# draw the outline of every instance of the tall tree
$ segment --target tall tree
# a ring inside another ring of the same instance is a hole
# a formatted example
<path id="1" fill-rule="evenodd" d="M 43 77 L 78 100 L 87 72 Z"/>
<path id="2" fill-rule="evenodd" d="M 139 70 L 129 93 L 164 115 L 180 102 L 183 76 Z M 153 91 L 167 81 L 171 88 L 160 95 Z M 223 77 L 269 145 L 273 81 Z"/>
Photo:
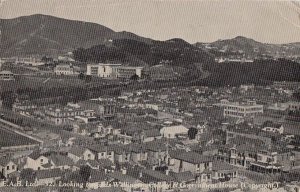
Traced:
<path id="1" fill-rule="evenodd" d="M 193 127 L 189 129 L 188 132 L 189 139 L 191 139 L 191 140 L 196 138 L 196 136 L 198 132 L 199 131 L 195 128 Z"/>

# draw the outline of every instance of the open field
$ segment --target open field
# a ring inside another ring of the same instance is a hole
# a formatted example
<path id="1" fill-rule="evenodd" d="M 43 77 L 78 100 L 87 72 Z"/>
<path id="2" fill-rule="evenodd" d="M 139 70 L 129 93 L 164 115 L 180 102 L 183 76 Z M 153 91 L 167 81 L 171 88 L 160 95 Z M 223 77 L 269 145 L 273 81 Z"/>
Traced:
<path id="1" fill-rule="evenodd" d="M 93 77 L 89 83 L 84 80 L 79 79 L 78 76 L 57 76 L 53 75 L 49 76 L 40 76 L 18 75 L 20 76 L 16 76 L 16 80 L 14 81 L 0 81 L 0 93 L 3 92 L 8 91 L 12 91 L 20 89 L 24 89 L 28 88 L 30 89 L 45 88 L 74 87 L 82 88 L 88 86 L 94 87 L 95 86 L 111 84 L 117 84 L 120 82 L 117 80 L 109 80 Z"/>

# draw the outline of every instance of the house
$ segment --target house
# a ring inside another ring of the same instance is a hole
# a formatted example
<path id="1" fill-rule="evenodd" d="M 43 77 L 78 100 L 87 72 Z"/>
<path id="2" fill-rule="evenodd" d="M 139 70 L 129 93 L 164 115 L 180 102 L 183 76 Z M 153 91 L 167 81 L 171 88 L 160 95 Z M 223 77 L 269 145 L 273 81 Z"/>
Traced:
<path id="1" fill-rule="evenodd" d="M 141 143 L 153 141 L 157 139 L 161 139 L 162 137 L 160 132 L 159 129 L 154 128 L 150 129 L 144 129 L 144 126 L 143 129 L 139 128 L 131 128 L 125 129 L 127 128 L 122 128 L 119 135 L 118 136 L 121 142 L 125 144 L 134 143 Z"/>
<path id="2" fill-rule="evenodd" d="M 139 144 L 127 144 L 129 145 L 125 145 L 124 144 L 123 149 L 126 151 L 130 153 L 130 160 L 136 163 L 143 161 L 146 161 L 148 156 L 147 152 L 144 146 Z"/>
<path id="3" fill-rule="evenodd" d="M 72 147 L 68 152 L 67 156 L 72 159 L 75 163 L 80 160 L 94 160 L 96 159 L 96 155 L 90 150 L 86 148 L 75 146 L 77 147 Z"/>
<path id="4" fill-rule="evenodd" d="M 54 123 L 56 125 L 61 125 L 70 124 L 70 121 L 76 117 L 74 116 L 80 116 L 83 112 L 84 110 L 79 107 L 63 106 L 53 105 L 55 106 L 49 106 L 45 107 L 42 113 L 41 112 L 41 116 L 47 120 Z"/>
<path id="5" fill-rule="evenodd" d="M 183 172 L 178 173 L 170 171 L 170 176 L 172 176 L 175 180 L 176 182 L 186 184 L 190 183 L 194 183 L 195 181 L 195 177 L 192 172 L 189 171 Z"/>
<path id="6" fill-rule="evenodd" d="M 155 164 L 160 165 L 165 159 L 167 155 L 167 151 L 168 145 L 167 147 L 167 142 L 163 140 L 153 140 L 155 141 L 148 142 L 144 144 L 146 151 L 147 149 L 148 156 L 147 161 L 152 164 Z"/>
<path id="7" fill-rule="evenodd" d="M 213 158 L 212 156 L 207 156 L 201 155 L 195 152 L 187 152 L 183 150 L 172 150 L 174 151 L 170 151 L 169 156 L 170 154 L 170 158 L 168 162 L 170 170 L 177 173 L 186 171 L 190 171 L 193 173 L 202 173 L 207 170 L 210 171 L 212 170 L 212 166 Z"/>
<path id="8" fill-rule="evenodd" d="M 121 170 L 123 171 L 117 171 L 110 173 L 108 173 L 108 175 L 113 181 L 123 183 L 121 182 L 125 183 L 126 182 L 132 184 L 140 183 L 141 182 L 137 179 L 127 174 L 127 173 L 126 169 Z"/>
<path id="9" fill-rule="evenodd" d="M 170 138 L 176 138 L 176 136 L 183 135 L 187 135 L 189 129 L 182 125 L 177 125 L 175 126 L 169 126 L 163 127 L 160 131 L 160 132 L 163 137 Z"/>
<path id="10" fill-rule="evenodd" d="M 85 166 L 86 165 L 90 167 L 92 169 L 99 170 L 100 166 L 100 163 L 98 161 L 94 160 L 85 160 L 87 161 L 80 159 L 82 160 L 77 161 L 75 167 L 76 167 L 75 170 L 79 170 L 81 166 Z"/>
<path id="11" fill-rule="evenodd" d="M 110 148 L 113 152 L 114 150 L 114 162 L 121 163 L 119 164 L 128 163 L 130 161 L 131 157 L 131 153 L 130 151 L 126 151 L 121 147 L 123 146 L 117 145 L 111 145 Z"/>
<path id="12" fill-rule="evenodd" d="M 74 67 L 73 68 L 72 64 L 61 64 L 57 65 L 54 69 L 54 73 L 57 75 L 73 75 L 75 74 Z"/>
<path id="13" fill-rule="evenodd" d="M 78 105 L 82 108 L 86 110 L 91 110 L 95 111 L 96 114 L 102 117 L 112 117 L 115 115 L 116 109 L 116 104 L 111 101 L 106 101 L 98 100 L 92 99 L 94 100 L 90 100 L 79 102 Z"/>
<path id="14" fill-rule="evenodd" d="M 128 174 L 129 175 L 137 179 L 146 184 L 158 184 L 159 182 L 159 185 L 154 186 L 148 185 L 148 188 L 146 189 L 141 189 L 140 191 L 144 190 L 147 191 L 164 191 L 172 189 L 170 185 L 167 185 L 175 181 L 175 180 L 171 175 L 170 177 L 169 172 L 163 173 L 159 171 L 147 169 L 144 169 L 139 167 L 135 167 L 127 170 Z"/>
<path id="15" fill-rule="evenodd" d="M 159 130 L 157 129 L 150 129 L 146 130 L 143 130 L 140 134 L 140 138 L 141 142 L 148 142 L 153 141 L 159 139 L 163 138 L 162 137 Z"/>
<path id="16" fill-rule="evenodd" d="M 0 174 L 4 176 L 6 178 L 8 178 L 10 174 L 14 173 L 14 172 L 18 171 L 18 167 L 17 163 L 16 163 L 11 159 L 7 157 L 1 157 L 0 160 Z"/>
<path id="17" fill-rule="evenodd" d="M 228 126 L 226 130 L 226 144 L 228 144 L 234 142 L 238 140 L 242 140 L 246 142 L 248 140 L 252 141 L 251 142 L 255 141 L 265 143 L 263 144 L 270 145 L 272 142 L 271 137 L 268 137 L 265 132 L 257 128 L 253 128 L 250 126 L 244 123 L 243 124 L 232 126 Z"/>
<path id="18" fill-rule="evenodd" d="M 97 170 L 93 170 L 92 168 L 90 175 L 89 181 L 88 181 L 89 183 L 87 187 L 89 188 L 87 189 L 95 189 L 102 188 L 107 186 L 106 183 L 107 182 L 109 181 L 109 177 L 108 176 L 105 172 Z"/>
<path id="19" fill-rule="evenodd" d="M 64 173 L 65 172 L 60 169 L 52 169 L 48 170 L 39 170 L 35 172 L 35 181 L 37 185 L 41 185 L 52 184 L 54 183 L 63 177 Z"/>
<path id="20" fill-rule="evenodd" d="M 35 170 L 44 170 L 57 169 L 65 170 L 70 169 L 73 165 L 74 164 L 71 158 L 68 157 L 64 155 L 59 154 L 55 152 L 45 153 L 42 154 L 37 151 L 35 151 L 27 157 L 26 164 L 25 162 L 24 168 L 27 168 Z"/>
<path id="21" fill-rule="evenodd" d="M 96 138 L 98 138 L 102 136 L 101 131 L 101 124 L 96 121 L 97 122 L 94 122 L 86 123 L 81 120 L 76 120 L 73 125 L 73 129 L 72 131 L 77 134 L 90 136 Z"/>
<path id="22" fill-rule="evenodd" d="M 263 131 L 276 133 L 283 134 L 284 130 L 284 129 L 283 125 L 278 123 L 274 123 L 271 121 L 267 121 L 265 122 L 264 122 L 262 126 L 263 126 L 263 130 L 262 128 Z"/>
<path id="23" fill-rule="evenodd" d="M 229 180 L 235 178 L 237 178 L 238 174 L 238 168 L 228 163 L 220 161 L 213 161 L 212 165 L 212 169 L 213 173 L 212 176 L 212 180 L 223 181 Z"/>
<path id="24" fill-rule="evenodd" d="M 68 157 L 64 155 L 56 154 L 50 154 L 50 156 L 48 156 L 48 158 L 50 161 L 49 165 L 50 164 L 52 169 L 54 168 L 58 168 L 62 170 L 66 170 L 71 169 L 74 164 L 71 158 Z"/>
<path id="25" fill-rule="evenodd" d="M 37 109 L 38 107 L 36 103 L 28 101 L 21 101 L 23 102 L 18 101 L 20 102 L 15 102 L 12 107 L 12 111 L 20 113 L 24 113 L 23 114 L 33 109 Z"/>
<path id="26" fill-rule="evenodd" d="M 24 168 L 28 168 L 30 169 L 37 170 L 50 169 L 51 167 L 50 162 L 51 162 L 49 158 L 48 158 L 44 155 L 38 151 L 35 151 L 29 155 L 26 160 L 26 162 L 24 166 Z"/>
<path id="27" fill-rule="evenodd" d="M 114 161 L 114 151 L 108 147 L 107 146 L 99 145 L 91 145 L 93 146 L 88 146 L 88 149 L 95 154 L 95 159 L 99 160 L 100 159 L 108 159 L 112 161 L 113 163 Z"/>

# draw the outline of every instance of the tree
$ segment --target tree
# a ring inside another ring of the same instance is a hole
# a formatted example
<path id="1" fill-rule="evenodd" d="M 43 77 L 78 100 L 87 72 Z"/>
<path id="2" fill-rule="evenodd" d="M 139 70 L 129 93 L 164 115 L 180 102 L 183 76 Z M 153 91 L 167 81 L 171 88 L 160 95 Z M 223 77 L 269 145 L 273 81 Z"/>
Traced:
<path id="1" fill-rule="evenodd" d="M 195 128 L 193 127 L 189 129 L 188 132 L 189 139 L 192 139 L 190 140 L 195 139 L 196 136 L 198 132 L 199 131 Z"/>
<path id="2" fill-rule="evenodd" d="M 1 98 L 3 101 L 3 107 L 10 109 L 12 109 L 13 104 L 15 101 L 16 97 L 14 93 L 15 92 L 9 91 L 8 92 L 4 92 L 1 94 Z"/>
<path id="3" fill-rule="evenodd" d="M 84 165 L 80 167 L 79 174 L 82 178 L 84 182 L 84 187 L 86 187 L 86 183 L 87 183 L 90 177 L 91 173 L 91 168 L 89 166 L 85 165 Z"/>
<path id="4" fill-rule="evenodd" d="M 26 182 L 33 183 L 35 180 L 35 173 L 33 169 L 23 169 L 20 174 L 20 178 L 25 182 L 28 181 Z"/>
<path id="5" fill-rule="evenodd" d="M 87 83 L 91 82 L 92 78 L 91 75 L 86 75 L 86 79 L 85 77 L 86 84 Z"/>
<path id="6" fill-rule="evenodd" d="M 139 80 L 139 76 L 136 74 L 135 74 L 131 76 L 130 79 L 135 81 Z"/>
<path id="7" fill-rule="evenodd" d="M 79 79 L 83 80 L 84 78 L 84 74 L 81 72 L 78 76 Z"/>

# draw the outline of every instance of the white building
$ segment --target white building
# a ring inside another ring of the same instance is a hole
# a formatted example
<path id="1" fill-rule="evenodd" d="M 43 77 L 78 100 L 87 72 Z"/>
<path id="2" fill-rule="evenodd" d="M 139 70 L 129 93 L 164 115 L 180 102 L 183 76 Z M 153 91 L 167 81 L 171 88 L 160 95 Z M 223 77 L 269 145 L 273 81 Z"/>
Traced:
<path id="1" fill-rule="evenodd" d="M 10 71 L 1 71 L 0 74 L 0 80 L 8 81 L 13 80 L 15 80 L 14 74 Z"/>
<path id="2" fill-rule="evenodd" d="M 74 67 L 70 64 L 71 65 L 67 64 L 61 64 L 57 65 L 54 69 L 54 73 L 57 75 L 74 75 Z"/>
<path id="3" fill-rule="evenodd" d="M 246 102 L 225 102 L 224 104 L 224 101 L 222 105 L 224 108 L 224 117 L 228 116 L 231 117 L 236 117 L 240 118 L 249 117 L 253 117 L 259 114 L 262 114 L 263 112 L 263 105 L 259 105 L 254 101 L 248 101 Z"/>
<path id="4" fill-rule="evenodd" d="M 187 135 L 189 129 L 182 125 L 177 125 L 179 126 L 173 126 L 163 127 L 160 131 L 161 135 L 166 138 L 176 138 L 177 135 Z"/>
<path id="5" fill-rule="evenodd" d="M 263 129 L 262 129 L 263 131 L 276 133 L 283 134 L 284 132 L 284 128 L 282 124 L 270 122 L 271 121 L 268 121 L 263 124 Z"/>
<path id="6" fill-rule="evenodd" d="M 98 76 L 98 77 L 107 78 L 129 78 L 136 74 L 141 79 L 143 67 L 138 67 L 122 66 L 122 64 L 107 64 L 101 63 L 99 64 L 88 64 L 87 67 L 87 75 Z"/>
<path id="7" fill-rule="evenodd" d="M 143 67 L 136 67 L 120 66 L 119 68 L 118 66 L 117 73 L 117 77 L 120 78 L 127 78 L 127 79 L 133 76 L 133 75 L 137 75 L 140 79 L 142 77 L 142 73 Z"/>
<path id="8" fill-rule="evenodd" d="M 2 157 L 1 159 L 0 157 L 0 174 L 1 174 L 6 178 L 12 173 L 18 170 L 17 165 L 15 162 L 10 159 L 6 157 Z"/>
<path id="9" fill-rule="evenodd" d="M 107 64 L 101 63 L 99 64 L 88 64 L 87 67 L 87 75 L 98 76 L 98 77 L 107 78 L 116 78 L 117 76 L 117 68 L 121 66 L 121 64 Z"/>
<path id="10" fill-rule="evenodd" d="M 300 110 L 300 102 L 290 102 L 288 103 L 289 109 L 289 110 L 294 111 Z"/>

